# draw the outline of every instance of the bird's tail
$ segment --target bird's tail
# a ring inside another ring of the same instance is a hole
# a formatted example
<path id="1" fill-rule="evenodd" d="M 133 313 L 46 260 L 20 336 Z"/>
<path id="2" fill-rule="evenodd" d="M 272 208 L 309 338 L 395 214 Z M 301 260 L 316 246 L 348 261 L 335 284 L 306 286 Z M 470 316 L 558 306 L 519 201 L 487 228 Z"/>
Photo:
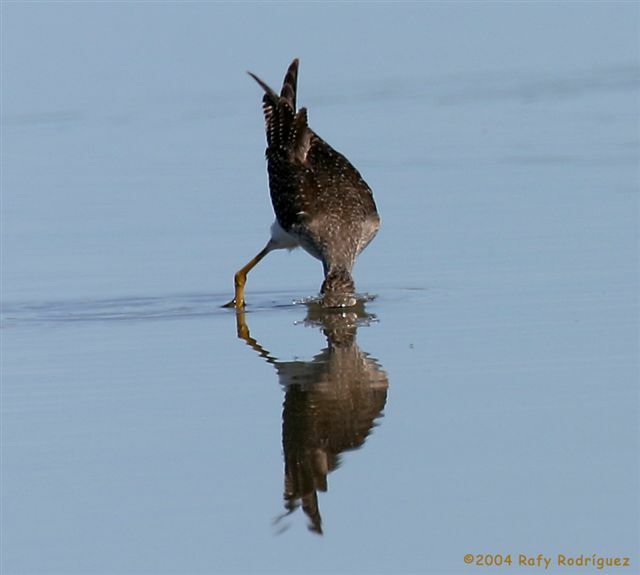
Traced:
<path id="1" fill-rule="evenodd" d="M 271 149 L 283 150 L 297 158 L 304 159 L 308 145 L 308 136 L 306 108 L 296 111 L 297 80 L 299 62 L 297 58 L 291 63 L 286 73 L 280 95 L 279 95 L 261 79 L 251 72 L 248 74 L 264 89 L 263 108 L 268 146 Z"/>

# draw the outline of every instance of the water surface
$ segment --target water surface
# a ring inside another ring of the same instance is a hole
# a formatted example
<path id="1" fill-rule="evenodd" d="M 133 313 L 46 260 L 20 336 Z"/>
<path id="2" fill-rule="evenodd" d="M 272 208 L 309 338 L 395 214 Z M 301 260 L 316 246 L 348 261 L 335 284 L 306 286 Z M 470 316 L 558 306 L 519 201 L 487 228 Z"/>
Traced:
<path id="1" fill-rule="evenodd" d="M 637 5 L 620 3 L 307 5 L 3 3 L 2 10 L 2 487 L 2 573 L 468 573 L 478 569 L 463 562 L 466 553 L 629 556 L 637 568 L 639 529 L 638 288 L 639 13 Z M 260 94 L 243 70 L 250 69 L 275 86 L 294 55 L 301 58 L 299 103 L 308 107 L 311 127 L 354 162 L 373 189 L 383 221 L 379 235 L 358 261 L 356 283 L 367 299 L 359 309 L 325 316 L 308 302 L 322 283 L 320 264 L 302 252 L 270 254 L 249 276 L 246 314 L 220 308 L 232 295 L 232 274 L 264 245 L 272 218 L 265 175 Z M 513 564 L 508 573 L 533 572 Z"/>

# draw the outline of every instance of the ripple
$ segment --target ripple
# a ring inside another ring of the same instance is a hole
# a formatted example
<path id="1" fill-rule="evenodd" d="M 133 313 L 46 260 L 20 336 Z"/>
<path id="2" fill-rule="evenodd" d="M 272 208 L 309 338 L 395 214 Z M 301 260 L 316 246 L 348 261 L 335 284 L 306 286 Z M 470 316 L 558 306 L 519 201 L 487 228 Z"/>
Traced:
<path id="1" fill-rule="evenodd" d="M 216 303 L 217 297 L 210 294 L 188 294 L 180 295 L 149 297 L 129 297 L 105 299 L 90 299 L 59 301 L 29 302 L 20 302 L 2 305 L 2 328 L 15 327 L 27 324 L 46 324 L 127 321 L 179 319 L 213 315 L 219 313 Z"/>
<path id="2" fill-rule="evenodd" d="M 229 299 L 229 294 L 203 293 L 161 295 L 159 296 L 134 296 L 115 298 L 46 301 L 31 301 L 3 303 L 0 318 L 3 329 L 12 328 L 29 325 L 86 323 L 91 322 L 130 322 L 198 318 L 233 314 L 234 310 L 224 309 L 220 306 Z M 296 307 L 304 303 L 295 300 L 294 295 L 288 292 L 252 293 L 252 300 L 245 311 L 252 312 Z"/>

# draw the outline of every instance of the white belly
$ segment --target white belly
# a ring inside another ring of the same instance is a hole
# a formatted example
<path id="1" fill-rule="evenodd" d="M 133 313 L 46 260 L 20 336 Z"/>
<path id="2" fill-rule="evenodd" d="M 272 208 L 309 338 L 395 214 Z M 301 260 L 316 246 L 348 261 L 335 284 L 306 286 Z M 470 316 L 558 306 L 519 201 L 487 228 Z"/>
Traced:
<path id="1" fill-rule="evenodd" d="M 305 251 L 318 260 L 323 261 L 321 256 L 316 247 L 305 240 L 305 238 L 290 233 L 284 230 L 275 219 L 271 227 L 270 249 L 285 249 L 292 250 L 298 247 L 302 247 Z"/>
<path id="2" fill-rule="evenodd" d="M 275 219 L 271 227 L 271 241 L 273 249 L 286 249 L 291 250 L 301 245 L 297 238 L 284 230 Z"/>

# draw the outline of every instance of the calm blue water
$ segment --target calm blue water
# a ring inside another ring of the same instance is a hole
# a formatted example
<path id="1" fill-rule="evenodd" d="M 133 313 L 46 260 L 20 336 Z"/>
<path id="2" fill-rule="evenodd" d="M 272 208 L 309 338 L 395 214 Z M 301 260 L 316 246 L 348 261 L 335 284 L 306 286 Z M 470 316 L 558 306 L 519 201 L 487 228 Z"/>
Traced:
<path id="1" fill-rule="evenodd" d="M 634 3 L 332 4 L 2 3 L 2 573 L 539 573 L 543 568 L 517 566 L 519 554 L 551 556 L 549 572 L 604 573 L 596 568 L 558 567 L 557 554 L 631 558 L 632 567 L 608 572 L 632 573 L 640 570 L 640 482 L 638 318 L 640 94 L 640 8 Z M 321 266 L 303 252 L 273 253 L 249 275 L 246 315 L 218 307 L 232 296 L 233 273 L 264 245 L 273 216 L 267 192 L 260 90 L 244 73 L 248 68 L 275 86 L 293 57 L 301 57 L 299 103 L 309 108 L 310 126 L 353 161 L 373 188 L 383 222 L 379 235 L 359 260 L 355 281 L 370 298 L 357 313 L 324 316 L 305 300 L 318 292 Z M 465 565 L 464 554 L 510 554 L 514 564 L 500 569 Z"/>

